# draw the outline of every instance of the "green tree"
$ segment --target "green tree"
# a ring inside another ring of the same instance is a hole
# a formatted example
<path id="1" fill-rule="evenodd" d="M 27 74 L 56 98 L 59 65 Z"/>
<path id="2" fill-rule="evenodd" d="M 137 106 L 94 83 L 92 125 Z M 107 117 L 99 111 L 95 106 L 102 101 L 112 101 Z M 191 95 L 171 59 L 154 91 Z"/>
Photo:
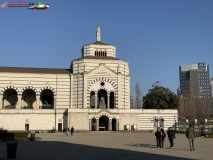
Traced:
<path id="1" fill-rule="evenodd" d="M 154 88 L 152 88 L 150 93 L 148 93 L 144 96 L 143 97 L 143 108 L 146 109 L 178 109 L 179 105 L 179 99 L 176 94 L 169 89 L 161 86 L 157 83 L 160 83 L 157 81 L 156 83 L 151 86 Z"/>

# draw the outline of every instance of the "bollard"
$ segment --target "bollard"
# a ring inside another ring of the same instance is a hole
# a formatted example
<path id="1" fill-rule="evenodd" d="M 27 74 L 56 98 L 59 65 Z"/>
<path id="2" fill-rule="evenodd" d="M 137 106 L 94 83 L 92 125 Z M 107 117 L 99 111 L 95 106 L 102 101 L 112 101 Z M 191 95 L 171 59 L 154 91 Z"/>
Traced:
<path id="1" fill-rule="evenodd" d="M 16 159 L 17 145 L 17 143 L 7 143 L 7 159 Z"/>
<path id="2" fill-rule="evenodd" d="M 29 140 L 34 141 L 35 141 L 35 133 L 31 133 L 31 139 Z"/>

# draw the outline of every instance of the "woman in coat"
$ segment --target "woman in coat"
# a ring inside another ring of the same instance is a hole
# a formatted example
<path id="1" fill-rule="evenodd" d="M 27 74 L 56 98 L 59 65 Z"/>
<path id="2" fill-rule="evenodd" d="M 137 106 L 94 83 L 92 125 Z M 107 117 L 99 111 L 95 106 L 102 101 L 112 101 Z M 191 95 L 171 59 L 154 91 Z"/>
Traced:
<path id="1" fill-rule="evenodd" d="M 164 142 L 166 135 L 162 127 L 161 129 L 161 135 L 162 133 L 161 144 L 161 145 L 163 149 Z"/>

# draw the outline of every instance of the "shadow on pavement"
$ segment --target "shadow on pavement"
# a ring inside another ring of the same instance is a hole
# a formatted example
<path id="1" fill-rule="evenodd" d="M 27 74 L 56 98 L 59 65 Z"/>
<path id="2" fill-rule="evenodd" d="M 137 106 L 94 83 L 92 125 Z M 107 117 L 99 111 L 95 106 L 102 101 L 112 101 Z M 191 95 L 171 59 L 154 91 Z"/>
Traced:
<path id="1" fill-rule="evenodd" d="M 127 144 L 128 146 L 139 147 L 152 148 L 157 148 L 157 145 L 145 144 Z M 169 149 L 178 150 L 187 151 L 183 149 L 170 148 L 169 146 L 169 148 L 164 146 L 163 149 Z"/>
<path id="2" fill-rule="evenodd" d="M 126 144 L 129 146 L 141 147 L 150 148 L 156 148 L 157 146 L 156 145 L 146 144 Z"/>
<path id="3" fill-rule="evenodd" d="M 28 141 L 23 141 L 18 143 L 17 155 L 17 159 L 20 160 L 52 160 L 71 159 L 78 160 L 76 159 L 90 160 L 90 159 L 94 160 L 98 159 L 111 160 L 139 160 L 137 159 L 150 160 L 160 159 L 167 160 L 189 160 L 191 159 L 164 155 L 154 154 L 143 152 L 133 151 L 121 149 L 107 148 L 91 146 L 76 144 L 63 142 L 53 141 L 32 141 L 34 142 Z M 1 143 L 0 148 L 1 153 L 0 155 L 0 159 L 6 159 L 7 157 L 6 143 Z M 143 146 L 147 146 L 152 148 L 155 146 L 146 144 Z"/>

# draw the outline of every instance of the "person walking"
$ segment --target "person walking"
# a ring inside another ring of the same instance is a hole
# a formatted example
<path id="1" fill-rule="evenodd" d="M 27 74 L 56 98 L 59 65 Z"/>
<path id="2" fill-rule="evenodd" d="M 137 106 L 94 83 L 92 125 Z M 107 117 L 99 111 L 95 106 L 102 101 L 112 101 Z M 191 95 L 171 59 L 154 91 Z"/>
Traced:
<path id="1" fill-rule="evenodd" d="M 157 148 L 161 148 L 161 142 L 162 136 L 160 128 L 158 127 L 156 132 L 155 133 L 157 145 Z"/>
<path id="2" fill-rule="evenodd" d="M 162 148 L 163 148 L 164 142 L 166 135 L 162 127 L 161 130 L 162 135 L 161 144 Z"/>
<path id="3" fill-rule="evenodd" d="M 71 136 L 73 136 L 74 130 L 73 126 L 72 125 L 71 132 Z"/>
<path id="4" fill-rule="evenodd" d="M 195 150 L 194 145 L 194 138 L 196 138 L 196 132 L 194 128 L 192 127 L 192 123 L 191 125 L 190 123 L 189 128 L 187 128 L 186 133 L 186 137 L 187 137 L 189 141 L 190 151 L 191 151 Z"/>
<path id="5" fill-rule="evenodd" d="M 66 126 L 63 130 L 64 134 L 65 137 L 66 135 Z"/>
<path id="6" fill-rule="evenodd" d="M 175 131 L 171 128 L 173 127 L 170 127 L 168 133 L 167 132 L 170 143 L 170 147 L 173 148 L 174 148 L 174 142 L 173 141 L 175 137 Z"/>
<path id="7" fill-rule="evenodd" d="M 69 134 L 69 128 L 67 126 L 66 132 L 66 136 L 70 135 Z"/>

